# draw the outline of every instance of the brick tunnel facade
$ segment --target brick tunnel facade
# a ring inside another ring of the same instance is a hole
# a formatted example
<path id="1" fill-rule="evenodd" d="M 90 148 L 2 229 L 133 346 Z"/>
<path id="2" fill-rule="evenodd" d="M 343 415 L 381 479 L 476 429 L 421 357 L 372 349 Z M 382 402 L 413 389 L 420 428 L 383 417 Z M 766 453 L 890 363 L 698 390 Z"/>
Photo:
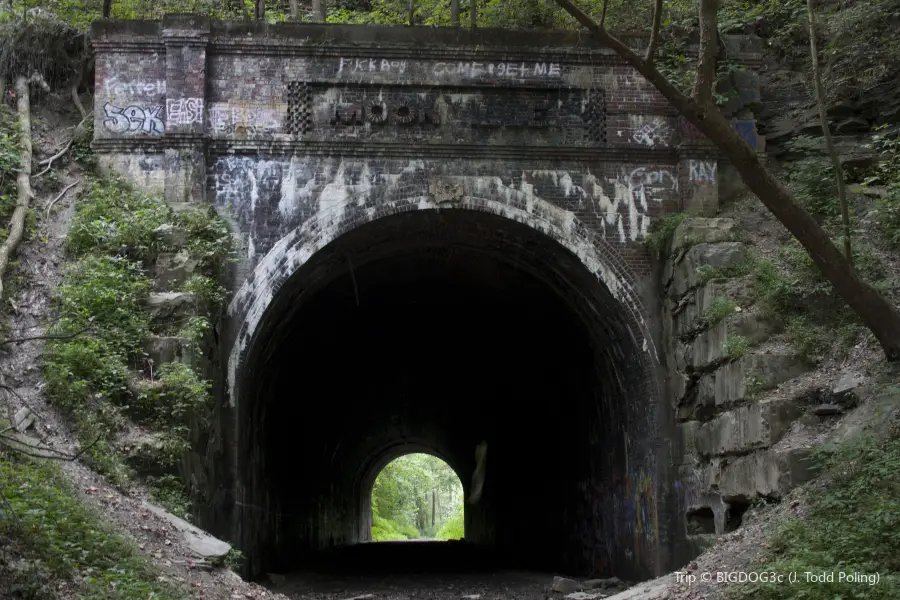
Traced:
<path id="1" fill-rule="evenodd" d="M 466 540 L 528 567 L 638 579 L 658 574 L 679 561 L 679 536 L 673 501 L 669 437 L 673 429 L 660 354 L 659 294 L 653 259 L 642 244 L 650 221 L 668 212 L 714 206 L 717 194 L 716 155 L 647 82 L 613 55 L 575 34 L 389 27 L 221 24 L 196 17 L 168 17 L 162 22 L 99 22 L 94 29 L 96 57 L 95 147 L 102 168 L 164 195 L 175 207 L 208 202 L 230 223 L 241 252 L 229 282 L 233 295 L 219 335 L 215 415 L 191 459 L 199 524 L 235 543 L 247 557 L 250 576 L 300 565 L 323 550 L 368 541 L 371 515 L 368 500 L 376 474 L 388 461 L 410 451 L 427 451 L 447 461 L 468 489 L 478 441 L 490 442 L 483 502 L 466 509 Z"/>

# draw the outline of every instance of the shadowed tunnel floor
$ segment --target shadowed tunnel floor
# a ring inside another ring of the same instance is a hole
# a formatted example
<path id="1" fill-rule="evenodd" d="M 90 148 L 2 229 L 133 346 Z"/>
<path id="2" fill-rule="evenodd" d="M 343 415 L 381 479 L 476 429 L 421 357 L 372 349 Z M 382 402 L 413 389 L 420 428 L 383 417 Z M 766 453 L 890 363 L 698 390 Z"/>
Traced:
<path id="1" fill-rule="evenodd" d="M 640 569 L 655 560 L 654 551 L 630 534 L 614 501 L 622 488 L 629 462 L 640 465 L 642 433 L 634 424 L 651 410 L 640 353 L 622 307 L 573 254 L 547 236 L 511 220 L 475 211 L 419 211 L 382 218 L 350 231 L 313 256 L 277 293 L 249 354 L 242 377 L 238 470 L 246 493 L 241 520 L 242 547 L 254 574 L 285 572 L 326 561 L 370 567 L 408 565 L 439 570 L 442 565 L 485 565 L 627 576 L 628 563 Z M 366 545 L 330 552 L 370 539 L 371 491 L 376 474 L 391 460 L 409 452 L 430 452 L 455 469 L 468 495 L 477 443 L 488 440 L 486 477 L 482 502 L 466 509 L 466 545 Z M 625 436 L 630 428 L 638 449 L 626 460 Z"/>

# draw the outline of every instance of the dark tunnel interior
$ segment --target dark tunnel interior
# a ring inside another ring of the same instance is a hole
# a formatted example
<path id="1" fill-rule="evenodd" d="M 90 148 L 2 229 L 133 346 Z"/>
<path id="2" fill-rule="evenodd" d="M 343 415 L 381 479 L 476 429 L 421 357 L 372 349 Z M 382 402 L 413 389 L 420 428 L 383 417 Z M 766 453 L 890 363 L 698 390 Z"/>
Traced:
<path id="1" fill-rule="evenodd" d="M 344 565 L 353 552 L 365 552 L 365 565 L 379 565 L 369 538 L 372 486 L 380 468 L 404 453 L 426 451 L 443 459 L 457 472 L 468 494 L 477 443 L 488 440 L 486 479 L 481 503 L 466 507 L 466 543 L 450 546 L 467 548 L 474 565 L 492 561 L 523 568 L 589 573 L 622 571 L 617 545 L 626 544 L 628 554 L 637 546 L 614 505 L 628 474 L 628 460 L 624 436 L 636 421 L 645 378 L 638 350 L 619 305 L 573 254 L 548 237 L 512 220 L 473 211 L 418 211 L 383 218 L 349 231 L 312 257 L 277 294 L 243 376 L 240 454 L 247 505 L 266 507 L 242 519 L 245 550 L 258 573 L 325 563 L 339 551 Z M 448 564 L 448 559 L 420 550 L 406 552 L 405 564 L 426 570 Z"/>

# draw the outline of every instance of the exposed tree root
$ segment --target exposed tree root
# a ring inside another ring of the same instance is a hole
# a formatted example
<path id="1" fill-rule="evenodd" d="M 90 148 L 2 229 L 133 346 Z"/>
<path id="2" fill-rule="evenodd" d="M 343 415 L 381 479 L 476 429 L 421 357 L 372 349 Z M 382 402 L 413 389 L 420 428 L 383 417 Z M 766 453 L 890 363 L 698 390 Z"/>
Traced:
<path id="1" fill-rule="evenodd" d="M 24 236 L 25 219 L 30 202 L 35 197 L 30 182 L 31 177 L 32 147 L 30 102 L 29 85 L 35 82 L 48 92 L 50 88 L 40 75 L 35 74 L 28 78 L 21 76 L 16 79 L 17 112 L 21 136 L 20 170 L 17 176 L 17 184 L 18 196 L 16 206 L 10 221 L 9 234 L 5 242 L 0 247 L 0 297 L 3 292 L 3 278 L 6 272 L 10 258 L 15 251 Z"/>

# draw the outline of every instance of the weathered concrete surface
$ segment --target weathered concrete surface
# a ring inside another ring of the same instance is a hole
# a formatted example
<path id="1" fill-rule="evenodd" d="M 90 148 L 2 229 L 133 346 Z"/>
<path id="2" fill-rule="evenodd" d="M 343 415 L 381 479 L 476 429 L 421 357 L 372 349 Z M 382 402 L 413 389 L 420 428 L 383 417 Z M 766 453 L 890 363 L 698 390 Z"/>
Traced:
<path id="1" fill-rule="evenodd" d="M 745 453 L 752 450 L 768 447 L 778 442 L 794 421 L 803 414 L 803 407 L 793 400 L 780 399 L 763 401 L 722 413 L 710 421 L 699 426 L 695 434 L 695 444 L 697 452 L 703 457 Z"/>
<path id="2" fill-rule="evenodd" d="M 709 406 L 723 406 L 748 399 L 753 394 L 771 389 L 780 384 L 809 371 L 811 365 L 801 357 L 793 353 L 781 354 L 772 354 L 751 354 L 723 366 L 711 375 L 704 376 L 698 385 L 698 403 Z"/>
<path id="3" fill-rule="evenodd" d="M 738 242 L 722 242 L 718 243 L 704 243 L 693 246 L 685 252 L 683 258 L 675 265 L 671 290 L 674 295 L 679 297 L 689 290 L 704 282 L 704 269 L 725 269 L 738 267 L 745 263 L 748 256 L 745 246 Z"/>
<path id="4" fill-rule="evenodd" d="M 738 336 L 755 345 L 768 339 L 772 335 L 780 331 L 782 325 L 779 321 L 757 313 L 740 312 L 732 314 L 723 321 L 697 336 L 691 345 L 686 348 L 685 357 L 685 362 L 696 369 L 701 370 L 713 363 L 721 360 L 727 357 L 728 345 L 728 340 Z"/>
<path id="5" fill-rule="evenodd" d="M 703 475 L 705 487 L 716 487 L 724 497 L 752 498 L 760 496 L 781 497 L 794 487 L 808 481 L 817 474 L 817 470 L 809 457 L 809 451 L 804 449 L 783 451 L 767 451 L 733 459 L 714 459 Z"/>

